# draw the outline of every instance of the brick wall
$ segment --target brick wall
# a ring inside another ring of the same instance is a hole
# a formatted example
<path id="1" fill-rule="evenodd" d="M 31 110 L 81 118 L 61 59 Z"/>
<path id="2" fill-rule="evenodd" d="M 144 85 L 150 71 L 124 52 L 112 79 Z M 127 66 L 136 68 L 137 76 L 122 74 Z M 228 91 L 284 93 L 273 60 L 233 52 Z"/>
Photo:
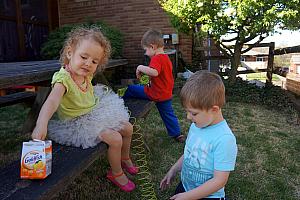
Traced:
<path id="1" fill-rule="evenodd" d="M 300 95 L 300 74 L 290 73 L 288 73 L 286 79 L 286 86 L 287 90 L 288 90 L 298 95 Z"/>
<path id="2" fill-rule="evenodd" d="M 296 64 L 292 63 L 291 63 L 289 68 L 290 72 L 295 73 L 296 73 Z"/>
<path id="3" fill-rule="evenodd" d="M 170 23 L 167 15 L 160 6 L 156 0 L 128 0 L 126 1 L 118 0 L 59 0 L 60 25 L 72 23 L 77 23 L 84 22 L 87 17 L 91 18 L 95 20 L 100 20 L 119 29 L 124 35 L 125 42 L 123 52 L 123 56 L 129 59 L 129 63 L 132 67 L 143 63 L 143 51 L 140 44 L 140 41 L 143 34 L 149 27 L 153 28 L 160 29 L 163 34 L 177 33 Z M 192 59 L 192 37 L 180 34 L 179 37 L 179 50 L 182 52 L 183 58 L 186 62 L 190 63 Z"/>

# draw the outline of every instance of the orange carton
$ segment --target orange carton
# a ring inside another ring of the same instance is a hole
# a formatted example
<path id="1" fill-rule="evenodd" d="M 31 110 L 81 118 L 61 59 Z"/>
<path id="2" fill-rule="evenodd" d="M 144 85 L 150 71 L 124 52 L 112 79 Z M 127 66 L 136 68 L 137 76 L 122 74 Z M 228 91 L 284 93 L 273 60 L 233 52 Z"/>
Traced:
<path id="1" fill-rule="evenodd" d="M 49 140 L 45 141 L 37 140 L 33 140 L 35 141 L 23 142 L 22 154 L 21 159 L 21 168 L 20 172 L 22 180 L 23 179 L 43 179 L 47 177 L 51 172 L 52 158 L 52 142 Z"/>

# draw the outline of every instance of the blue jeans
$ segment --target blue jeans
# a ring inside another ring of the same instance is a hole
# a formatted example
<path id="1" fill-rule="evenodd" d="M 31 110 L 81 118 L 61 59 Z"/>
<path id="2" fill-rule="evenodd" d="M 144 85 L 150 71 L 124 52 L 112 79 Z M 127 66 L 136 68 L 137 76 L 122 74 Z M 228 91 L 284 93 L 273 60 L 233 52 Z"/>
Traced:
<path id="1" fill-rule="evenodd" d="M 155 102 L 157 108 L 163 121 L 166 128 L 169 136 L 175 138 L 179 136 L 180 134 L 180 128 L 178 120 L 176 116 L 172 107 L 172 98 L 168 100 L 159 102 Z M 124 99 L 127 98 L 137 98 L 150 100 L 149 97 L 145 94 L 144 90 L 144 86 L 140 85 L 129 85 L 123 97 Z"/>
<path id="2" fill-rule="evenodd" d="M 177 185 L 174 195 L 175 195 L 179 193 L 183 193 L 186 192 L 183 186 L 182 182 L 181 182 Z M 199 200 L 228 200 L 228 198 L 223 197 L 221 198 L 203 198 Z"/>

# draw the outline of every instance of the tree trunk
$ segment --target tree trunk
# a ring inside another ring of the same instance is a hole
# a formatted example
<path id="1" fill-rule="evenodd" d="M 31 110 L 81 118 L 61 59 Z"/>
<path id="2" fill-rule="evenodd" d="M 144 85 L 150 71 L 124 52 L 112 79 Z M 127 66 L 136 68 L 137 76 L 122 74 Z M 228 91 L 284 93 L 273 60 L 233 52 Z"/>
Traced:
<path id="1" fill-rule="evenodd" d="M 236 82 L 236 80 L 237 70 L 240 65 L 241 53 L 241 49 L 235 48 L 236 49 L 237 49 L 232 57 L 230 57 L 231 65 L 231 69 L 229 75 L 229 84 L 232 85 Z"/>
<path id="2" fill-rule="evenodd" d="M 267 67 L 267 76 L 266 85 L 264 86 L 268 87 L 272 86 L 272 77 L 273 71 L 274 59 L 274 55 L 273 51 L 274 53 L 275 43 L 273 42 L 271 42 L 269 48 L 268 64 Z"/>

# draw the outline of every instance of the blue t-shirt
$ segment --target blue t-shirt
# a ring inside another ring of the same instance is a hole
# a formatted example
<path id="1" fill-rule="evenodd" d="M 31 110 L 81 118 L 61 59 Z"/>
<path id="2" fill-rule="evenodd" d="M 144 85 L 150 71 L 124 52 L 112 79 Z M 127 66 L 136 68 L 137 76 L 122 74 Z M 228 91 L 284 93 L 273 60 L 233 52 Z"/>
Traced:
<path id="1" fill-rule="evenodd" d="M 183 186 L 186 191 L 189 191 L 201 185 L 210 179 L 213 178 L 214 170 L 223 171 L 230 171 L 234 170 L 236 159 L 237 154 L 237 150 L 236 139 L 225 120 L 224 120 L 216 124 L 203 128 L 199 128 L 193 123 L 191 124 L 185 146 L 184 151 L 184 157 L 181 174 L 181 179 Z M 224 187 L 216 192 L 208 196 L 208 198 L 218 198 L 225 197 Z"/>

